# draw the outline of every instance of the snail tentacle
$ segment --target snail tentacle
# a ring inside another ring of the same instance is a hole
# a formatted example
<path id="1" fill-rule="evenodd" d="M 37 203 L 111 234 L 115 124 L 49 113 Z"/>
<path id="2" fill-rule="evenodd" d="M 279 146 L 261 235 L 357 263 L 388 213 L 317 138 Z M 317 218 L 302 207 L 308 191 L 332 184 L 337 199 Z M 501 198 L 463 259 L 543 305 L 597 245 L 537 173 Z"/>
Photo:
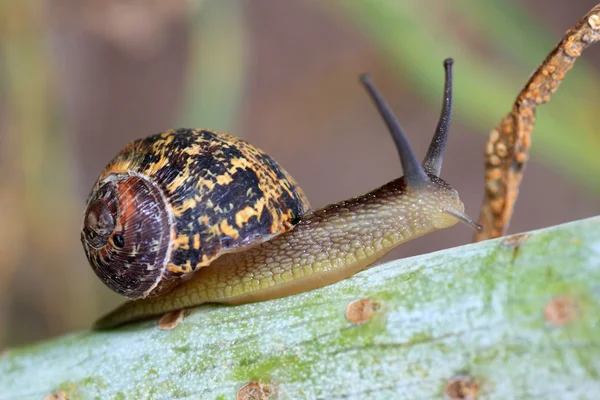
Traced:
<path id="1" fill-rule="evenodd" d="M 453 100 L 453 88 L 452 75 L 453 59 L 449 58 L 444 61 L 445 76 L 444 93 L 442 108 L 437 127 L 422 165 L 426 173 L 439 176 L 441 171 L 443 160 L 443 156 L 449 132 L 451 120 Z"/>
<path id="2" fill-rule="evenodd" d="M 415 187 L 429 181 L 429 179 L 415 155 L 401 126 L 385 100 L 374 85 L 372 77 L 368 74 L 361 74 L 360 80 L 387 126 L 393 138 L 400 156 L 405 179 L 408 185 Z"/>

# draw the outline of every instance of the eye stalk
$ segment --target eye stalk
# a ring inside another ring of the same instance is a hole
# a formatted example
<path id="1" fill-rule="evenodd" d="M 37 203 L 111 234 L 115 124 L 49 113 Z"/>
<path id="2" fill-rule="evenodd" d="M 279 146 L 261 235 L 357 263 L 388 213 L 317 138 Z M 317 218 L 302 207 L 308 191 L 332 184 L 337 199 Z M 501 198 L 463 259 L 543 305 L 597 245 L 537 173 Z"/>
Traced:
<path id="1" fill-rule="evenodd" d="M 453 104 L 452 69 L 454 62 L 452 58 L 444 59 L 445 78 L 443 106 L 434 137 L 431 142 L 426 156 L 421 166 L 416 157 L 401 126 L 395 117 L 389 106 L 374 85 L 372 78 L 369 74 L 361 74 L 360 79 L 385 122 L 395 142 L 399 152 L 406 181 L 409 186 L 417 186 L 429 180 L 426 174 L 440 175 L 443 159 L 443 155 L 449 131 Z"/>
<path id="2" fill-rule="evenodd" d="M 435 133 L 430 144 L 429 148 L 422 165 L 426 173 L 439 176 L 443 161 L 443 154 L 449 132 L 452 111 L 453 99 L 452 68 L 454 62 L 452 58 L 447 58 L 444 62 L 445 76 L 444 95 L 441 113 Z"/>
<path id="3" fill-rule="evenodd" d="M 412 187 L 419 186 L 429 181 L 429 179 L 416 157 L 400 124 L 394 115 L 389 106 L 374 84 L 372 78 L 369 74 L 362 74 L 360 77 L 361 83 L 363 84 L 388 128 L 396 144 L 400 157 L 405 179 L 408 185 Z"/>

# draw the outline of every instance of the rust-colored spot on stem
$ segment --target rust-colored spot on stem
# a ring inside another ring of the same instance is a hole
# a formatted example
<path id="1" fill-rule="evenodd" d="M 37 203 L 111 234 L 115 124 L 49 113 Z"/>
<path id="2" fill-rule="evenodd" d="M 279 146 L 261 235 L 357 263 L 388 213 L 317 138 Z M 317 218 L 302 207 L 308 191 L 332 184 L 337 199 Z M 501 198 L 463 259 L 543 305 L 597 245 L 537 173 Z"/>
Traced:
<path id="1" fill-rule="evenodd" d="M 62 391 L 58 391 L 44 397 L 44 400 L 68 400 L 68 396 L 66 392 Z"/>
<path id="2" fill-rule="evenodd" d="M 452 400 L 476 400 L 478 397 L 480 386 L 472 376 L 459 375 L 451 379 L 447 382 L 445 387 L 444 392 L 447 397 Z"/>
<path id="3" fill-rule="evenodd" d="M 550 301 L 547 304 L 544 310 L 544 318 L 553 325 L 561 327 L 570 323 L 576 318 L 578 311 L 577 305 L 573 298 L 567 295 L 563 295 L 555 297 Z"/>
<path id="4" fill-rule="evenodd" d="M 184 316 L 184 310 L 182 309 L 180 310 L 172 311 L 167 313 L 162 316 L 158 322 L 158 327 L 162 330 L 172 330 L 183 320 Z"/>
<path id="5" fill-rule="evenodd" d="M 265 400 L 271 397 L 272 393 L 273 393 L 270 387 L 266 385 L 261 385 L 259 382 L 253 381 L 246 384 L 239 389 L 237 395 L 236 400 Z"/>
<path id="6" fill-rule="evenodd" d="M 596 14 L 592 14 L 588 19 L 588 22 L 591 28 L 595 30 L 600 30 L 600 15 Z"/>
<path id="7" fill-rule="evenodd" d="M 529 234 L 518 234 L 510 236 L 509 236 L 503 239 L 501 244 L 505 247 L 513 248 L 517 248 L 519 247 L 526 242 L 532 236 Z"/>
<path id="8" fill-rule="evenodd" d="M 354 324 L 361 324 L 369 320 L 372 316 L 374 311 L 376 311 L 379 307 L 379 303 L 375 302 L 368 298 L 364 298 L 359 300 L 354 301 L 348 304 L 345 314 L 348 321 Z"/>

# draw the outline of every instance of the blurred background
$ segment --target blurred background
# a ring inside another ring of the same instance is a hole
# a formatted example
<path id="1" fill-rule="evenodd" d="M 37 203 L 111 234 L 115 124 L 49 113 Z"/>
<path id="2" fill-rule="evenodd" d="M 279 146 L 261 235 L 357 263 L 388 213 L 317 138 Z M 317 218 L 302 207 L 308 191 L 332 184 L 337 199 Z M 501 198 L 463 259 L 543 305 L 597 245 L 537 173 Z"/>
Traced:
<path id="1" fill-rule="evenodd" d="M 567 30 L 597 3 L 593 0 L 403 0 L 169 0 L 25 0 L 0 2 L 0 349 L 87 327 L 101 314 L 123 301 L 100 283 L 87 263 L 78 238 L 86 197 L 102 167 L 130 140 L 176 127 L 199 127 L 223 130 L 245 139 L 274 156 L 299 182 L 315 207 L 366 192 L 400 175 L 401 169 L 392 140 L 357 80 L 359 72 L 370 71 L 399 117 L 418 155 L 424 155 L 439 116 L 443 79 L 442 59 L 455 57 L 455 113 L 442 176 L 459 191 L 470 215 L 477 219 L 483 194 L 483 151 L 488 132 L 510 108 L 523 83 Z M 597 131 L 600 102 L 600 48 L 599 44 L 583 55 L 550 104 L 540 107 L 533 137 L 533 160 L 529 163 L 510 232 L 540 228 L 600 213 L 600 135 Z M 470 243 L 473 233 L 462 225 L 418 239 L 396 250 L 389 258 L 397 258 Z"/>

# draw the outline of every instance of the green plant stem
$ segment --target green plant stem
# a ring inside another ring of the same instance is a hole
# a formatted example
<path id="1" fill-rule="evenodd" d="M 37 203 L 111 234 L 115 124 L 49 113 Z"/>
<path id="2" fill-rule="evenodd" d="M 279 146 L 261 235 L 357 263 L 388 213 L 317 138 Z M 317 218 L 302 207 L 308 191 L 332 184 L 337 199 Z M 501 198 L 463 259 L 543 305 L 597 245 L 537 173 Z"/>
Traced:
<path id="1" fill-rule="evenodd" d="M 331 286 L 292 297 L 241 306 L 205 306 L 194 310 L 172 331 L 159 330 L 155 319 L 107 332 L 82 332 L 8 351 L 0 359 L 0 399 L 38 399 L 57 391 L 64 391 L 71 398 L 195 398 L 218 399 L 234 398 L 238 389 L 250 381 L 259 381 L 282 398 L 354 398 L 367 399 L 384 398 L 407 399 L 441 398 L 454 377 L 469 380 L 481 399 L 533 398 L 592 399 L 600 390 L 600 292 L 600 216 L 507 239 L 488 241 L 379 265 Z M 378 303 L 373 315 L 361 324 L 351 324 L 344 314 L 350 302 L 366 298 Z"/>

